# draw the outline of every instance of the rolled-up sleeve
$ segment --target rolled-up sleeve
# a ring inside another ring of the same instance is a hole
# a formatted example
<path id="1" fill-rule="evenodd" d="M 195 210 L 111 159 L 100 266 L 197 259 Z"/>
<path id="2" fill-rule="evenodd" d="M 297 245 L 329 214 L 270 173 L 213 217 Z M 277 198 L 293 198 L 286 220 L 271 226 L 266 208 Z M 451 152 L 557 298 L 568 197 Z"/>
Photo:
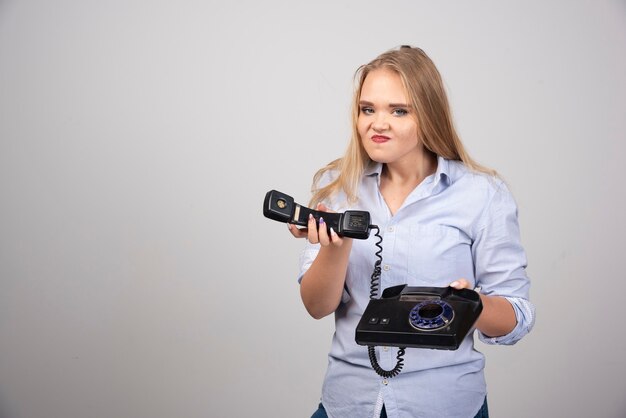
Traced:
<path id="1" fill-rule="evenodd" d="M 320 244 L 311 244 L 307 242 L 300 256 L 300 271 L 298 277 L 298 283 L 300 283 L 303 277 L 306 272 L 310 267 L 317 256 L 320 248 Z"/>
<path id="2" fill-rule="evenodd" d="M 507 299 L 513 306 L 517 321 L 515 328 L 507 335 L 496 337 L 488 337 L 479 332 L 479 339 L 488 344 L 498 344 L 509 345 L 514 344 L 527 334 L 533 327 L 535 320 L 535 308 L 529 300 L 530 281 L 526 273 L 527 259 L 521 243 L 517 211 L 517 206 L 511 194 L 503 183 L 497 183 L 494 193 L 478 225 L 474 241 L 472 245 L 472 252 L 474 260 L 476 283 L 481 289 L 481 293 L 488 295 L 501 296 Z"/>
<path id="3" fill-rule="evenodd" d="M 479 331 L 478 334 L 481 341 L 487 344 L 510 345 L 514 344 L 527 334 L 528 334 L 534 325 L 535 317 L 535 309 L 532 303 L 525 299 L 517 298 L 505 297 L 511 304 L 513 306 L 517 321 L 517 325 L 510 333 L 500 337 L 488 337 Z"/>

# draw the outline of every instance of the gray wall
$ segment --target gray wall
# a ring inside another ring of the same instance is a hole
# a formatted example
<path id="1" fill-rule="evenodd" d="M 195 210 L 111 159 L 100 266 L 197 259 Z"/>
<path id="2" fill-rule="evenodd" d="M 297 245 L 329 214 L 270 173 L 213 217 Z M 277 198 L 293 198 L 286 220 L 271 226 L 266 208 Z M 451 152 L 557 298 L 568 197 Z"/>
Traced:
<path id="1" fill-rule="evenodd" d="M 306 417 L 317 403 L 332 331 L 332 319 L 310 320 L 301 304 L 296 279 L 298 254 L 304 242 L 292 239 L 284 226 L 261 217 L 264 192 L 275 187 L 306 203 L 312 172 L 343 152 L 349 132 L 348 111 L 354 69 L 386 49 L 405 43 L 421 46 L 432 56 L 446 80 L 460 134 L 476 159 L 501 171 L 517 197 L 538 319 L 534 332 L 514 347 L 477 347 L 486 353 L 490 409 L 495 417 L 622 417 L 626 415 L 626 340 L 622 325 L 626 211 L 623 160 L 626 149 L 626 3 L 622 0 L 578 1 L 363 1 L 327 2 L 255 1 L 220 2 L 192 1 L 0 0 L 0 418 Z"/>

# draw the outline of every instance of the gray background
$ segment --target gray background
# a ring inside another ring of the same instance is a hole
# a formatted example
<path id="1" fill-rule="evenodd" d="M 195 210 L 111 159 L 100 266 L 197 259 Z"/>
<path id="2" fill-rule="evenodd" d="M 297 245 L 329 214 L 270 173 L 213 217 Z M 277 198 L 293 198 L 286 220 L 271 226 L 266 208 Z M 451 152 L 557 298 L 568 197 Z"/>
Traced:
<path id="1" fill-rule="evenodd" d="M 624 1 L 350 1 L 332 2 L 254 1 L 0 1 L 0 418 L 147 417 L 307 417 L 317 404 L 333 327 L 332 317 L 315 322 L 301 306 L 296 280 L 298 256 L 304 242 L 292 239 L 284 226 L 261 217 L 261 203 L 266 191 L 276 187 L 305 204 L 313 171 L 343 153 L 349 133 L 349 111 L 353 70 L 386 49 L 407 43 L 424 48 L 445 77 L 460 134 L 475 159 L 500 171 L 517 197 L 538 320 L 533 333 L 513 347 L 476 346 L 486 353 L 490 409 L 494 417 L 626 417 L 626 339 L 624 329 L 625 192 L 622 169 L 626 127 L 626 5 Z"/>

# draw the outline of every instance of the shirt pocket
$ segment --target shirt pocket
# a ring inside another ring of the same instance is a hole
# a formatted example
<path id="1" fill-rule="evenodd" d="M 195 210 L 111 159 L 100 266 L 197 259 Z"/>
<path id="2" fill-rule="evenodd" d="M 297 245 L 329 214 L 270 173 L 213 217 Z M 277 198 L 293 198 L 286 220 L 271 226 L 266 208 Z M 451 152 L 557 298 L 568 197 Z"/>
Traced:
<path id="1" fill-rule="evenodd" d="M 466 234 L 457 228 L 447 225 L 425 224 L 411 225 L 409 243 L 407 251 L 407 271 L 412 281 L 416 281 L 411 285 L 432 286 L 446 286 L 452 281 L 461 277 L 473 278 L 473 263 L 471 253 L 471 240 Z"/>

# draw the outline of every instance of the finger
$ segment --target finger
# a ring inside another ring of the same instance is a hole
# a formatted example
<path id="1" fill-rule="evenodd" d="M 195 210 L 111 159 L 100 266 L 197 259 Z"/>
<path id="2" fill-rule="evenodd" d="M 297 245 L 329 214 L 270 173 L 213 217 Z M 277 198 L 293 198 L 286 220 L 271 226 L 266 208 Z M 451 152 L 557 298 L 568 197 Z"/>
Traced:
<path id="1" fill-rule="evenodd" d="M 319 211 L 331 213 L 335 212 L 334 211 L 322 203 L 318 203 L 316 207 L 316 210 Z"/>
<path id="2" fill-rule="evenodd" d="M 317 224 L 315 218 L 311 215 L 309 215 L 308 226 L 308 232 L 307 236 L 310 243 L 315 244 L 319 243 L 319 240 Z"/>
<path id="3" fill-rule="evenodd" d="M 337 247 L 340 247 L 343 243 L 344 242 L 343 238 L 338 235 L 331 226 L 330 230 L 329 239 L 332 244 Z M 321 202 L 316 205 L 316 210 L 322 212 L 332 213 L 336 213 L 331 209 Z"/>
<path id="4" fill-rule="evenodd" d="M 469 281 L 463 278 L 461 278 L 459 279 L 454 281 L 448 286 L 455 288 L 455 289 L 459 289 L 470 288 L 470 284 Z"/>
<path id="5" fill-rule="evenodd" d="M 291 234 L 296 238 L 306 238 L 308 232 L 306 228 L 298 228 L 297 226 L 288 223 L 287 226 Z"/>
<path id="6" fill-rule="evenodd" d="M 319 226 L 318 233 L 319 243 L 323 246 L 328 246 L 330 243 L 330 238 L 328 234 L 326 222 L 325 224 L 323 217 L 319 217 Z"/>
<path id="7" fill-rule="evenodd" d="M 330 231 L 330 235 L 331 241 L 334 246 L 338 247 L 342 246 L 344 241 L 335 231 L 331 226 Z"/>

